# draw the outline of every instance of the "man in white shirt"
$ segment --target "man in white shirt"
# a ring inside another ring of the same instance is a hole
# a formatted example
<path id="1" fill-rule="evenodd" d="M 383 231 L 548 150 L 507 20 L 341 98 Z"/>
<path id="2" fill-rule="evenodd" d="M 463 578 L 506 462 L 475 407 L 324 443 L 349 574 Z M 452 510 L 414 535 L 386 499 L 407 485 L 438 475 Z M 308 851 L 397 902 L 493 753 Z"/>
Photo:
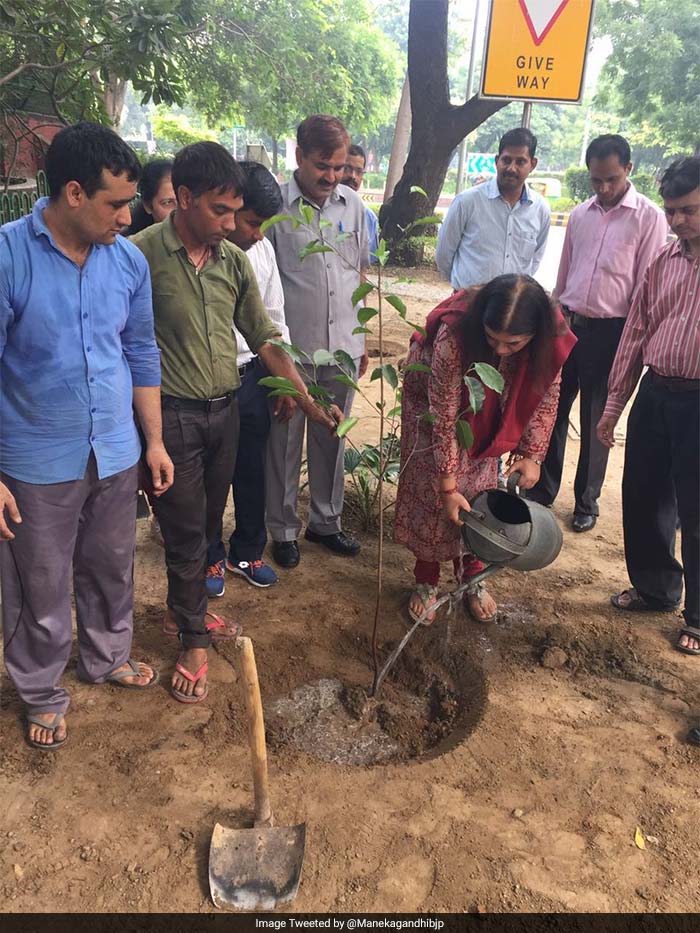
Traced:
<path id="1" fill-rule="evenodd" d="M 526 184 L 526 180 L 537 165 L 536 151 L 537 139 L 527 128 L 517 128 L 509 131 L 501 138 L 496 163 L 496 177 L 461 193 L 453 201 L 439 230 L 436 260 L 437 268 L 456 290 L 487 282 L 500 275 L 509 273 L 535 275 L 543 256 L 551 222 L 550 209 L 545 199 Z"/>
<path id="2" fill-rule="evenodd" d="M 240 419 L 240 434 L 237 457 L 232 482 L 236 525 L 229 541 L 229 551 L 227 557 L 220 526 L 216 540 L 209 542 L 208 559 L 207 592 L 210 597 L 223 596 L 225 569 L 242 577 L 256 587 L 268 587 L 278 580 L 273 569 L 261 560 L 267 540 L 265 522 L 265 461 L 267 442 L 271 424 L 267 389 L 257 383 L 268 373 L 258 356 L 251 351 L 242 335 L 234 328 L 238 351 L 237 362 L 242 385 L 237 393 Z M 256 277 L 263 303 L 272 321 L 279 327 L 282 341 L 289 343 L 291 339 L 285 322 L 284 296 L 273 248 L 259 228 L 265 220 L 281 212 L 282 200 L 279 186 L 274 177 L 263 165 L 255 162 L 239 162 L 246 178 L 242 207 L 236 214 L 236 228 L 227 239 L 246 253 Z M 276 399 L 275 415 L 283 420 L 290 417 L 295 407 L 293 400 L 287 397 Z"/>

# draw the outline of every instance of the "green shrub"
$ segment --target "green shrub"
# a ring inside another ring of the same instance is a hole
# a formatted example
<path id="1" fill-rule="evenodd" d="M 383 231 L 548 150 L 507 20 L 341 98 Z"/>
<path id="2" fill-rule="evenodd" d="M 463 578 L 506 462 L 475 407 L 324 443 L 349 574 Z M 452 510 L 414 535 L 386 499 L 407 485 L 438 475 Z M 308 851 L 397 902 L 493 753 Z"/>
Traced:
<path id="1" fill-rule="evenodd" d="M 367 172 L 364 177 L 364 184 L 368 187 L 374 189 L 384 189 L 386 182 L 386 177 L 385 173 L 377 172 Z"/>
<path id="2" fill-rule="evenodd" d="M 657 181 L 651 174 L 643 172 L 636 172 L 632 175 L 631 179 L 636 189 L 655 203 L 661 205 L 662 199 L 659 193 Z"/>
<path id="3" fill-rule="evenodd" d="M 567 197 L 562 197 L 551 200 L 550 205 L 552 212 L 567 212 L 572 210 L 576 206 L 576 202 L 572 199 Z"/>
<path id="4" fill-rule="evenodd" d="M 565 171 L 564 181 L 569 195 L 576 203 L 580 203 L 588 199 L 592 193 L 590 185 L 590 178 L 588 169 L 577 166 L 571 166 Z"/>

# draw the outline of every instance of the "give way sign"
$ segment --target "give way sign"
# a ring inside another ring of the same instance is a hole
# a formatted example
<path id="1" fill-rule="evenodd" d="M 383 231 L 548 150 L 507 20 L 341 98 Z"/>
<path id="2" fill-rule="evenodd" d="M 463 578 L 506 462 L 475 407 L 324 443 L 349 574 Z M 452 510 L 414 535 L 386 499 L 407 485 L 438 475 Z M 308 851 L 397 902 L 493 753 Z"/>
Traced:
<path id="1" fill-rule="evenodd" d="M 582 99 L 586 58 L 593 19 L 594 0 L 492 0 L 489 13 L 480 96 L 491 98 L 548 101 L 578 103 Z"/>

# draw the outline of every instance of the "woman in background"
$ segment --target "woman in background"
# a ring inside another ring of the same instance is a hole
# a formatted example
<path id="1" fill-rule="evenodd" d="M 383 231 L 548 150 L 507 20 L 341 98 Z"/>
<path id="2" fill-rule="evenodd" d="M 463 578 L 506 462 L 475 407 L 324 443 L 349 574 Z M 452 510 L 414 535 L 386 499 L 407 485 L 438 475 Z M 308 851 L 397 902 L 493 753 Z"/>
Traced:
<path id="1" fill-rule="evenodd" d="M 429 372 L 407 371 L 402 393 L 401 471 L 395 511 L 394 538 L 415 554 L 415 589 L 409 601 L 410 618 L 430 625 L 436 613 L 430 611 L 438 597 L 440 562 L 452 559 L 458 583 L 466 582 L 484 567 L 472 553 L 466 552 L 461 539 L 459 510 L 469 510 L 469 500 L 484 490 L 497 487 L 498 457 L 511 453 L 508 473 L 521 473 L 520 488 L 529 489 L 537 482 L 556 416 L 561 368 L 576 341 L 542 287 L 528 275 L 503 275 L 482 286 L 459 291 L 436 307 L 427 318 L 425 334 L 413 335 L 406 363 L 431 367 Z M 486 387 L 483 406 L 477 415 L 468 412 L 469 396 L 463 378 L 478 361 L 497 367 L 505 381 L 501 396 Z M 496 618 L 497 605 L 481 583 L 465 595 L 465 606 L 476 621 L 488 622 Z M 457 441 L 457 420 L 469 422 L 475 440 L 467 452 Z"/>
<path id="2" fill-rule="evenodd" d="M 171 178 L 172 160 L 157 159 L 145 164 L 138 188 L 141 199 L 132 212 L 132 223 L 124 231 L 124 236 L 130 236 L 153 224 L 162 222 L 176 208 L 176 199 Z M 150 514 L 151 533 L 162 547 L 163 540 L 155 514 Z M 149 512 L 146 502 L 148 495 L 140 491 L 137 517 L 147 517 Z"/>
<path id="3" fill-rule="evenodd" d="M 130 236 L 153 224 L 162 222 L 176 207 L 176 200 L 171 178 L 172 161 L 163 159 L 155 159 L 144 166 L 142 175 L 138 188 L 141 199 L 132 214 L 132 221 L 125 235 Z"/>

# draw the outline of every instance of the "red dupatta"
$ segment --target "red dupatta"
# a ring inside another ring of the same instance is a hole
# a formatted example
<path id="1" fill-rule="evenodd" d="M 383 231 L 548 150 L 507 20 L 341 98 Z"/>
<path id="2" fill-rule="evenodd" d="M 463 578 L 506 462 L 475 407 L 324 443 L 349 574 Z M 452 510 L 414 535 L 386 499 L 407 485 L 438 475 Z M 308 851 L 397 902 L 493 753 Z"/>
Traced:
<path id="1" fill-rule="evenodd" d="M 477 414 L 470 412 L 461 417 L 470 424 L 474 438 L 474 443 L 469 453 L 472 459 L 500 456 L 516 449 L 530 420 L 578 340 L 567 326 L 558 307 L 555 312 L 559 333 L 554 339 L 552 352 L 545 375 L 543 389 L 535 388 L 531 376 L 531 362 L 529 353 L 521 352 L 517 361 L 505 407 L 501 410 L 499 394 L 485 386 L 485 402 Z M 459 290 L 432 310 L 426 321 L 425 334 L 415 332 L 412 339 L 421 345 L 432 345 L 441 323 L 452 327 L 470 310 L 478 288 Z M 468 390 L 465 384 L 462 390 L 462 411 L 466 411 L 470 404 Z"/>

